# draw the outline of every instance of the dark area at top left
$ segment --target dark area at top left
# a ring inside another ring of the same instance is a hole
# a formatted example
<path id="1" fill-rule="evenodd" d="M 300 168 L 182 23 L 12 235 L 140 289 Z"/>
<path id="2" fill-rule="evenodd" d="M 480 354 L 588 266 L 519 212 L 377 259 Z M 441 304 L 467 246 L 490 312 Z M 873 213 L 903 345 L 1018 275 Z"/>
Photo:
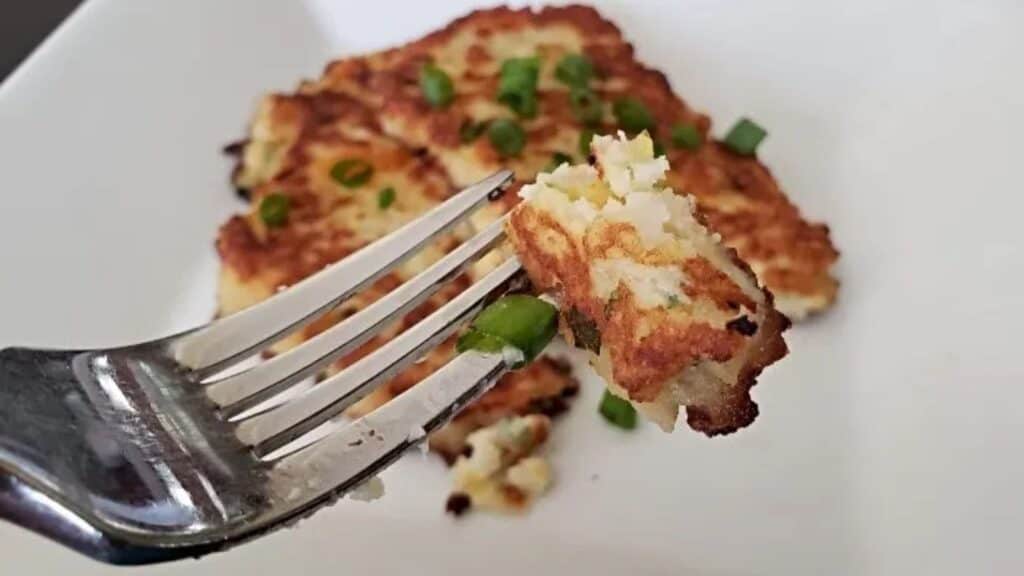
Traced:
<path id="1" fill-rule="evenodd" d="M 36 2 L 0 2 L 0 81 L 6 78 L 32 51 L 51 32 L 80 4 L 82 0 L 44 0 Z"/>

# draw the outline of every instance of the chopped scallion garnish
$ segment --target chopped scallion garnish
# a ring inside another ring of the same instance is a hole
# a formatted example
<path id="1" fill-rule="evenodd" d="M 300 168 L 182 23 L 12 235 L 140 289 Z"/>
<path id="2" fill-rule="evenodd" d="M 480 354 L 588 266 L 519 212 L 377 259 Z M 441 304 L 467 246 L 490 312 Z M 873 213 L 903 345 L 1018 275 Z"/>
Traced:
<path id="1" fill-rule="evenodd" d="M 741 118 L 731 129 L 723 141 L 724 145 L 736 154 L 747 156 L 751 156 L 755 154 L 758 146 L 764 139 L 767 135 L 767 131 L 753 121 L 746 118 Z"/>
<path id="2" fill-rule="evenodd" d="M 592 64 L 588 58 L 581 54 L 568 54 L 561 59 L 557 65 L 555 71 L 556 78 L 568 86 L 576 88 L 586 87 L 593 74 L 593 68 Z"/>
<path id="3" fill-rule="evenodd" d="M 386 209 L 396 200 L 396 192 L 394 187 L 388 186 L 378 192 L 378 207 L 382 210 Z"/>
<path id="4" fill-rule="evenodd" d="M 645 130 L 653 131 L 655 124 L 654 118 L 647 108 L 640 100 L 630 97 L 625 97 L 614 102 L 613 107 L 613 112 L 620 127 L 629 134 L 637 134 Z"/>
<path id="5" fill-rule="evenodd" d="M 458 339 L 456 346 L 457 352 L 463 352 L 469 350 L 476 350 L 484 352 L 501 352 L 509 343 L 502 339 L 484 333 L 475 328 L 471 328 Z"/>
<path id="6" fill-rule="evenodd" d="M 527 58 L 513 58 L 504 61 L 501 68 L 497 96 L 497 100 L 506 105 L 521 117 L 529 118 L 535 116 L 537 112 L 537 86 L 539 77 L 540 63 L 539 59 L 535 57 Z"/>
<path id="7" fill-rule="evenodd" d="M 492 352 L 500 351 L 507 347 L 518 349 L 523 354 L 523 362 L 514 367 L 530 362 L 542 352 L 557 332 L 557 309 L 551 304 L 533 296 L 518 294 L 502 297 L 483 310 L 473 322 L 470 330 L 459 339 L 457 348 L 460 352 L 471 349 Z"/>
<path id="8" fill-rule="evenodd" d="M 454 98 L 454 88 L 451 78 L 442 70 L 433 64 L 426 64 L 420 69 L 419 84 L 425 100 L 434 108 L 441 108 L 447 106 Z"/>
<path id="9" fill-rule="evenodd" d="M 701 145 L 701 136 L 698 130 L 694 125 L 688 124 L 677 124 L 672 127 L 671 136 L 671 140 L 674 147 L 689 150 L 697 150 Z"/>
<path id="10" fill-rule="evenodd" d="M 492 145 L 499 154 L 503 157 L 508 157 L 517 155 L 523 148 L 526 142 L 526 135 L 523 129 L 518 123 L 513 120 L 507 119 L 497 119 L 490 123 L 488 130 L 488 137 Z"/>
<path id="11" fill-rule="evenodd" d="M 605 390 L 599 406 L 599 413 L 610 423 L 620 428 L 628 430 L 635 429 L 637 422 L 637 416 L 635 408 L 626 400 L 614 395 L 610 391 Z"/>
<path id="12" fill-rule="evenodd" d="M 261 200 L 259 207 L 259 214 L 261 219 L 267 227 L 278 227 L 284 225 L 287 220 L 290 209 L 290 198 L 284 194 L 278 193 L 270 193 Z"/>
<path id="13" fill-rule="evenodd" d="M 367 162 L 361 159 L 351 159 L 346 159 L 340 160 L 333 165 L 330 171 L 330 176 L 336 183 L 349 188 L 356 188 L 365 184 L 372 178 L 374 171 L 373 166 Z"/>

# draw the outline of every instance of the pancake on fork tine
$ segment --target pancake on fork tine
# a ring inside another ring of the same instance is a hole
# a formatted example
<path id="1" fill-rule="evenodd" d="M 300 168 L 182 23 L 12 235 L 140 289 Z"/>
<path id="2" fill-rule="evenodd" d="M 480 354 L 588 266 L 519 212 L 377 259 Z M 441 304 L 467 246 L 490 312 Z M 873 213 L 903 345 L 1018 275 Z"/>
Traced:
<path id="1" fill-rule="evenodd" d="M 622 134 L 595 138 L 591 146 L 594 164 L 562 165 L 521 190 L 524 201 L 513 209 L 505 227 L 535 287 L 558 300 L 565 340 L 588 352 L 591 363 L 616 395 L 623 397 L 667 431 L 673 429 L 680 406 L 685 406 L 688 426 L 710 436 L 731 433 L 752 423 L 758 412 L 749 392 L 761 370 L 783 357 L 788 350 L 781 335 L 789 323 L 774 307 L 771 295 L 759 287 L 751 270 L 693 215 L 691 202 L 662 184 L 668 164 L 664 157 L 654 157 L 653 143 L 645 132 L 630 140 Z"/>

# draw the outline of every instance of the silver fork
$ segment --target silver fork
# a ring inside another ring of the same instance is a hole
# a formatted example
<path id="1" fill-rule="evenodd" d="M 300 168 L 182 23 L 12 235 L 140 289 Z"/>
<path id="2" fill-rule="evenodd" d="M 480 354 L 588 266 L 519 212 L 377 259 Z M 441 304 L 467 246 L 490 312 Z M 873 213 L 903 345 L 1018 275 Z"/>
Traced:
<path id="1" fill-rule="evenodd" d="M 416 387 L 356 421 L 340 425 L 334 417 L 449 336 L 492 298 L 522 278 L 520 263 L 513 257 L 412 328 L 343 371 L 281 402 L 279 395 L 372 337 L 383 327 L 419 304 L 503 239 L 502 223 L 498 221 L 369 307 L 293 349 L 231 376 L 220 373 L 308 323 L 378 278 L 484 203 L 499 196 L 513 174 L 503 170 L 463 191 L 392 234 L 250 309 L 174 336 L 130 346 L 96 350 L 37 350 L 21 348 L 0 349 L 0 516 L 100 560 L 120 564 L 153 563 L 209 553 L 258 536 L 302 518 L 374 476 L 487 389 L 508 369 L 501 354 L 462 353 Z"/>

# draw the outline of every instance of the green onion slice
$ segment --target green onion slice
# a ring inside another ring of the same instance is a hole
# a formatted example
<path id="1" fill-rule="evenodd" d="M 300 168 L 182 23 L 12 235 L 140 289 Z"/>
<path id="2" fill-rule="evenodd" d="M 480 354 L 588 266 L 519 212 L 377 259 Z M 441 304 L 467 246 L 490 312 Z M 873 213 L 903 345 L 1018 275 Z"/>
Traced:
<path id="1" fill-rule="evenodd" d="M 433 108 L 442 108 L 451 103 L 454 98 L 454 88 L 451 78 L 442 70 L 433 64 L 426 64 L 420 69 L 419 82 L 420 88 L 424 98 Z"/>
<path id="2" fill-rule="evenodd" d="M 615 101 L 613 105 L 613 111 L 618 123 L 623 130 L 630 134 L 637 134 L 645 130 L 653 132 L 655 125 L 655 119 L 647 108 L 640 100 L 630 97 L 625 97 Z"/>
<path id="3" fill-rule="evenodd" d="M 731 129 L 728 133 L 723 142 L 727 148 L 737 154 L 747 156 L 753 156 L 756 152 L 758 145 L 764 140 L 767 135 L 767 131 L 753 121 L 746 118 L 741 118 Z"/>
<path id="4" fill-rule="evenodd" d="M 689 150 L 696 150 L 700 148 L 702 142 L 700 133 L 694 125 L 686 124 L 677 124 L 672 127 L 671 134 L 671 141 L 674 147 Z"/>
<path id="5" fill-rule="evenodd" d="M 592 64 L 588 58 L 581 54 L 568 54 L 561 59 L 557 65 L 555 71 L 556 78 L 568 86 L 577 88 L 582 87 L 586 87 L 593 75 L 593 68 Z"/>
<path id="6" fill-rule="evenodd" d="M 460 338 L 457 347 L 459 351 L 473 349 L 489 352 L 496 352 L 508 347 L 518 349 L 523 355 L 523 361 L 513 367 L 518 367 L 531 361 L 544 350 L 557 331 L 557 309 L 551 304 L 533 296 L 519 294 L 504 296 L 483 310 L 472 323 L 471 330 Z"/>
<path id="7" fill-rule="evenodd" d="M 284 194 L 278 193 L 270 193 L 261 200 L 259 207 L 259 215 L 264 224 L 269 227 L 279 227 L 286 223 L 290 209 L 290 198 Z"/>
<path id="8" fill-rule="evenodd" d="M 503 158 L 517 155 L 524 148 L 526 141 L 526 135 L 523 129 L 518 123 L 513 120 L 507 119 L 497 119 L 490 123 L 488 130 L 488 137 L 492 145 Z"/>
<path id="9" fill-rule="evenodd" d="M 388 186 L 378 192 L 378 207 L 382 210 L 387 209 L 395 201 L 396 193 L 394 187 Z"/>
<path id="10" fill-rule="evenodd" d="M 373 166 L 364 160 L 351 158 L 340 160 L 333 165 L 330 171 L 331 178 L 340 185 L 350 188 L 356 188 L 365 184 L 372 178 L 374 171 Z"/>
<path id="11" fill-rule="evenodd" d="M 507 341 L 484 333 L 475 328 L 471 328 L 458 339 L 456 346 L 457 352 L 463 352 L 469 350 L 476 350 L 489 353 L 500 352 L 510 344 Z"/>
<path id="12" fill-rule="evenodd" d="M 536 115 L 538 106 L 536 93 L 539 76 L 540 62 L 536 56 L 527 58 L 513 58 L 504 61 L 501 68 L 497 96 L 497 100 L 506 105 L 521 117 L 529 118 Z"/>
<path id="13" fill-rule="evenodd" d="M 635 408 L 626 400 L 614 395 L 610 391 L 605 390 L 599 406 L 599 412 L 607 421 L 613 425 L 623 429 L 630 430 L 635 428 L 637 424 L 637 416 Z"/>
<path id="14" fill-rule="evenodd" d="M 526 91 L 518 91 L 516 92 L 509 92 L 504 94 L 499 97 L 500 101 L 505 104 L 521 118 L 532 118 L 536 116 L 538 108 L 538 102 L 535 93 Z"/>

